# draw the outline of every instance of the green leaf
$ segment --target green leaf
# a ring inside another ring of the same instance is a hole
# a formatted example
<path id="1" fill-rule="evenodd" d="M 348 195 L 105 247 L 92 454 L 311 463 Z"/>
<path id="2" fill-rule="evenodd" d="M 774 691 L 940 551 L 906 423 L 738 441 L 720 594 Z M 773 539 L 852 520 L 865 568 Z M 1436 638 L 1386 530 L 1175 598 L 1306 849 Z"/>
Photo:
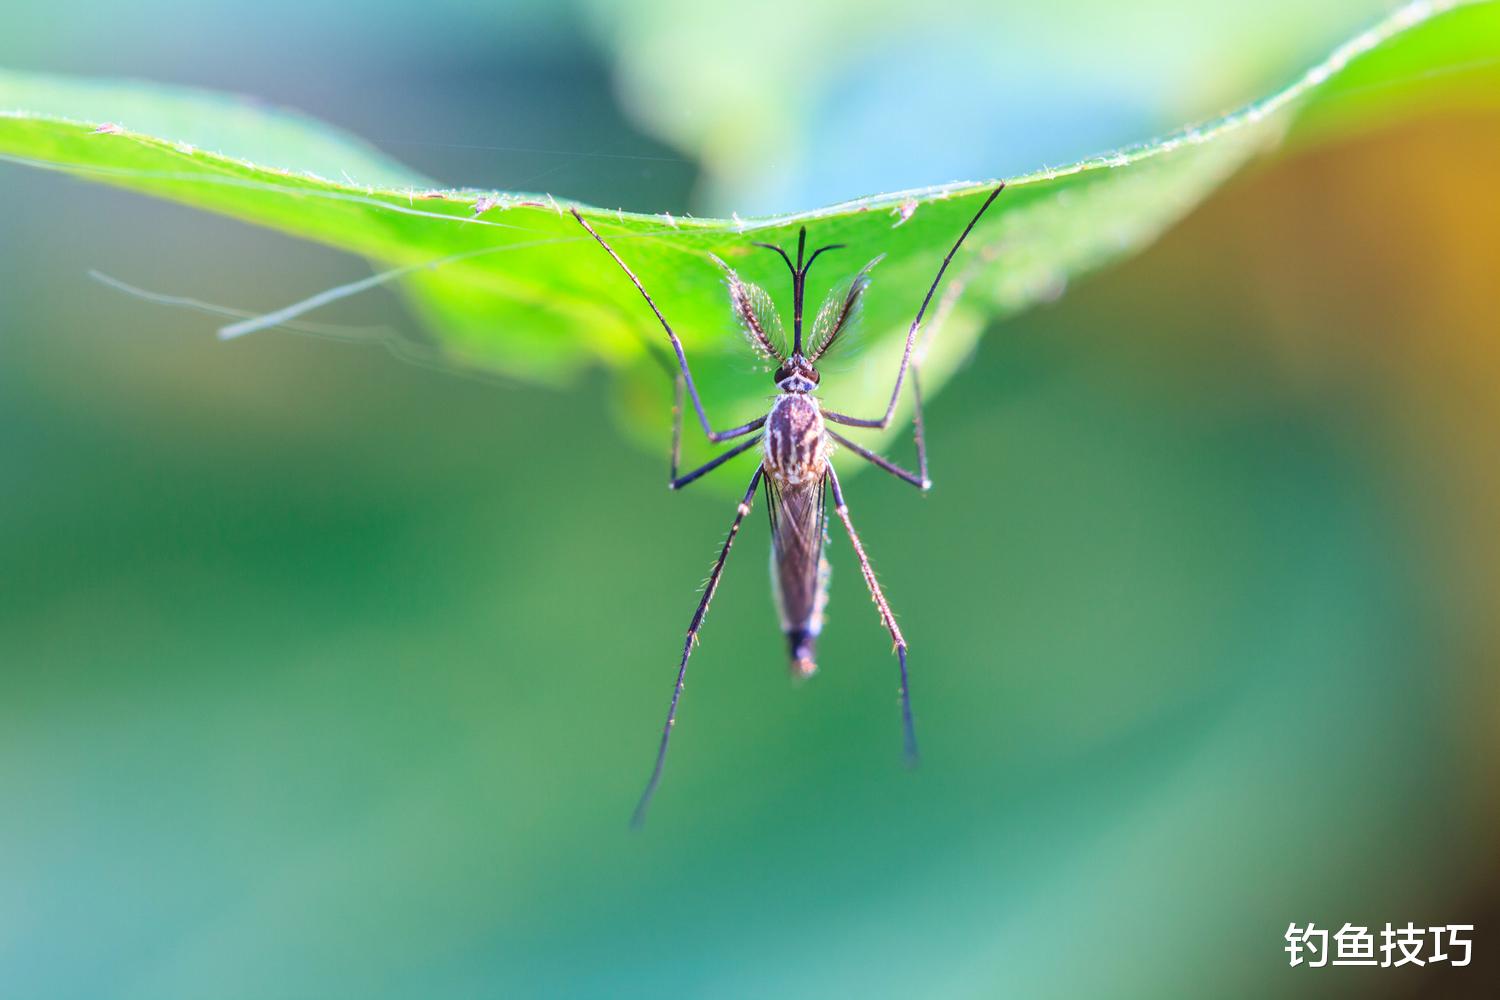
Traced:
<path id="1" fill-rule="evenodd" d="M 187 203 L 349 251 L 398 272 L 382 276 L 405 291 L 445 363 L 559 383 L 592 364 L 615 369 L 625 423 L 659 445 L 670 391 L 661 369 L 669 361 L 664 336 L 628 281 L 560 205 L 547 196 L 432 188 L 431 183 L 348 137 L 299 117 L 229 97 L 155 86 L 0 73 L 0 112 L 0 157 Z M 1287 88 L 1220 120 L 1073 165 L 1014 178 L 955 262 L 922 344 L 924 389 L 935 393 L 991 321 L 1058 295 L 1072 278 L 1141 249 L 1258 153 L 1284 143 L 1307 145 L 1432 109 L 1500 106 L 1500 5 L 1414 2 L 1344 45 Z M 810 314 L 825 291 L 883 252 L 866 299 L 860 363 L 825 379 L 825 399 L 842 412 L 873 415 L 883 408 L 908 324 L 944 252 L 994 184 L 988 180 L 875 196 L 799 215 L 749 220 L 678 219 L 582 207 L 585 214 L 642 279 L 684 340 L 712 418 L 722 427 L 762 412 L 772 387 L 736 330 L 715 253 L 788 307 L 786 270 L 777 256 L 750 246 L 752 240 L 790 244 L 803 224 L 813 242 L 849 245 L 822 259 L 809 287 Z M 270 311 L 285 303 L 236 303 Z"/>

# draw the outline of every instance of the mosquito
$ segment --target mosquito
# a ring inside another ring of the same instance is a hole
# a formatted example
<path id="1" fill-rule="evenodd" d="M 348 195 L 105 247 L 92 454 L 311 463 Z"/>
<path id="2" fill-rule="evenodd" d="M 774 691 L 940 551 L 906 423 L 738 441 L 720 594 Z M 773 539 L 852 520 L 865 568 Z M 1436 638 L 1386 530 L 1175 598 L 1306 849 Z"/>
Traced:
<path id="1" fill-rule="evenodd" d="M 882 416 L 861 419 L 823 408 L 814 394 L 821 384 L 817 363 L 850 327 L 879 256 L 843 286 L 835 288 L 821 308 L 804 345 L 804 295 L 807 273 L 820 255 L 845 245 L 827 245 L 806 253 L 807 229 L 799 229 L 795 263 L 788 251 L 774 244 L 754 243 L 779 255 L 791 273 L 793 292 L 793 337 L 789 354 L 780 342 L 782 325 L 765 291 L 743 280 L 721 260 L 713 258 L 726 273 L 731 304 L 756 352 L 776 364 L 774 379 L 778 392 L 768 413 L 738 427 L 715 431 L 703 407 L 681 342 L 641 281 L 576 208 L 571 213 L 630 279 L 666 333 L 678 363 L 669 489 L 681 489 L 759 445 L 762 453 L 690 622 L 652 772 L 632 817 L 632 826 L 640 827 L 661 779 L 683 689 L 688 662 L 733 544 L 759 487 L 764 486 L 772 539 L 771 568 L 773 595 L 787 643 L 792 676 L 805 678 L 816 672 L 815 644 L 822 627 L 828 592 L 826 499 L 831 491 L 834 508 L 850 539 L 868 589 L 894 645 L 899 665 L 899 690 L 906 760 L 914 765 L 918 752 L 909 688 L 906 642 L 877 580 L 850 515 L 830 454 L 835 444 L 925 492 L 931 487 L 922 425 L 920 388 L 911 356 L 922 320 L 949 264 L 982 216 L 1005 187 L 1002 182 L 992 190 L 942 261 L 909 329 L 888 404 Z M 916 474 L 842 436 L 827 425 L 883 430 L 891 424 L 908 368 L 913 368 L 914 436 L 919 458 Z M 696 469 L 679 475 L 684 386 L 706 439 L 713 444 L 746 438 Z"/>

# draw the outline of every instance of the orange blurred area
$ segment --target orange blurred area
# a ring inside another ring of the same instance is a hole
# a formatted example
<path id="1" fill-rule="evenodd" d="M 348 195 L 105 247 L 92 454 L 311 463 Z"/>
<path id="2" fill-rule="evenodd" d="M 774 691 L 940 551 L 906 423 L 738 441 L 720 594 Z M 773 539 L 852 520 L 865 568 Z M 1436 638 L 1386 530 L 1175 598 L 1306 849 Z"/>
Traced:
<path id="1" fill-rule="evenodd" d="M 1471 827 L 1451 830 L 1450 849 L 1468 887 L 1445 905 L 1491 929 L 1500 915 L 1500 625 L 1500 282 L 1499 117 L 1484 112 L 1426 117 L 1250 169 L 1139 258 L 1095 278 L 1063 308 L 1086 313 L 1068 325 L 1091 331 L 1082 352 L 1092 363 L 1140 371 L 1144 351 L 1154 388 L 1190 399 L 1186 407 L 1209 422 L 1238 405 L 1252 383 L 1273 384 L 1377 467 L 1421 551 L 1426 607 L 1443 626 L 1426 653 L 1433 672 L 1451 672 L 1440 707 L 1450 772 L 1435 780 L 1458 780 L 1464 788 Z M 1357 995 L 1476 997 L 1492 995 L 1488 971 L 1434 968 L 1420 983 L 1367 976 Z M 1303 984 L 1317 995 L 1340 994 L 1344 982 Z M 1161 317 L 1156 324 L 1123 315 L 1133 309 Z"/>
<path id="2" fill-rule="evenodd" d="M 1455 692 L 1453 710 L 1473 748 L 1475 792 L 1493 798 L 1497 780 L 1492 767 L 1500 753 L 1500 541 L 1495 519 L 1500 503 L 1500 217 L 1495 164 L 1500 163 L 1500 117 L 1470 113 L 1425 119 L 1309 153 L 1238 180 L 1153 252 L 1156 273 L 1189 274 L 1191 263 L 1224 248 L 1207 313 L 1241 311 L 1252 318 L 1255 342 L 1310 406 L 1322 408 L 1380 455 L 1435 559 L 1433 603 L 1450 619 L 1452 654 L 1467 665 L 1471 686 Z M 1104 281 L 1128 280 L 1129 266 Z"/>

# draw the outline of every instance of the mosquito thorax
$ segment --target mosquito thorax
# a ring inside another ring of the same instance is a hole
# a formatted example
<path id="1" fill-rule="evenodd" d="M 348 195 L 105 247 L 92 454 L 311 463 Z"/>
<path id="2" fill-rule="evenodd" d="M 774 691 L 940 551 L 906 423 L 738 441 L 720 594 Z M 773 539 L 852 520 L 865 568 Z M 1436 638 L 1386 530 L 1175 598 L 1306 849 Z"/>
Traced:
<path id="1" fill-rule="evenodd" d="M 766 420 L 764 443 L 764 466 L 767 473 L 782 490 L 808 488 L 821 483 L 827 458 L 827 442 L 822 414 L 816 398 L 806 391 L 786 391 L 776 399 Z"/>

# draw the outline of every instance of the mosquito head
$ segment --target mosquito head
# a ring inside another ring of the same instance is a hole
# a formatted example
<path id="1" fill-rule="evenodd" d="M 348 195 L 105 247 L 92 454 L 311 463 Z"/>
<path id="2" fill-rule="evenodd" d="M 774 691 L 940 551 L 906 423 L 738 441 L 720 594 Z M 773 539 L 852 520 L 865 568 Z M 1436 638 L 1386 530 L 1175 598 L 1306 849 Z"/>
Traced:
<path id="1" fill-rule="evenodd" d="M 778 253 L 787 265 L 792 275 L 794 296 L 794 320 L 793 357 L 794 361 L 802 356 L 802 333 L 805 278 L 813 262 L 825 251 L 843 248 L 843 245 L 828 245 L 814 250 L 810 256 L 805 256 L 806 244 L 806 227 L 799 228 L 796 262 L 794 264 L 788 252 L 777 245 L 765 243 L 754 243 L 755 246 L 772 250 Z M 812 380 L 816 385 L 816 372 Z M 778 375 L 778 384 L 783 379 Z"/>
<path id="2" fill-rule="evenodd" d="M 813 364 L 801 353 L 796 353 L 779 367 L 775 374 L 775 381 L 780 391 L 788 393 L 808 393 L 816 388 L 820 380 L 820 376 Z"/>

